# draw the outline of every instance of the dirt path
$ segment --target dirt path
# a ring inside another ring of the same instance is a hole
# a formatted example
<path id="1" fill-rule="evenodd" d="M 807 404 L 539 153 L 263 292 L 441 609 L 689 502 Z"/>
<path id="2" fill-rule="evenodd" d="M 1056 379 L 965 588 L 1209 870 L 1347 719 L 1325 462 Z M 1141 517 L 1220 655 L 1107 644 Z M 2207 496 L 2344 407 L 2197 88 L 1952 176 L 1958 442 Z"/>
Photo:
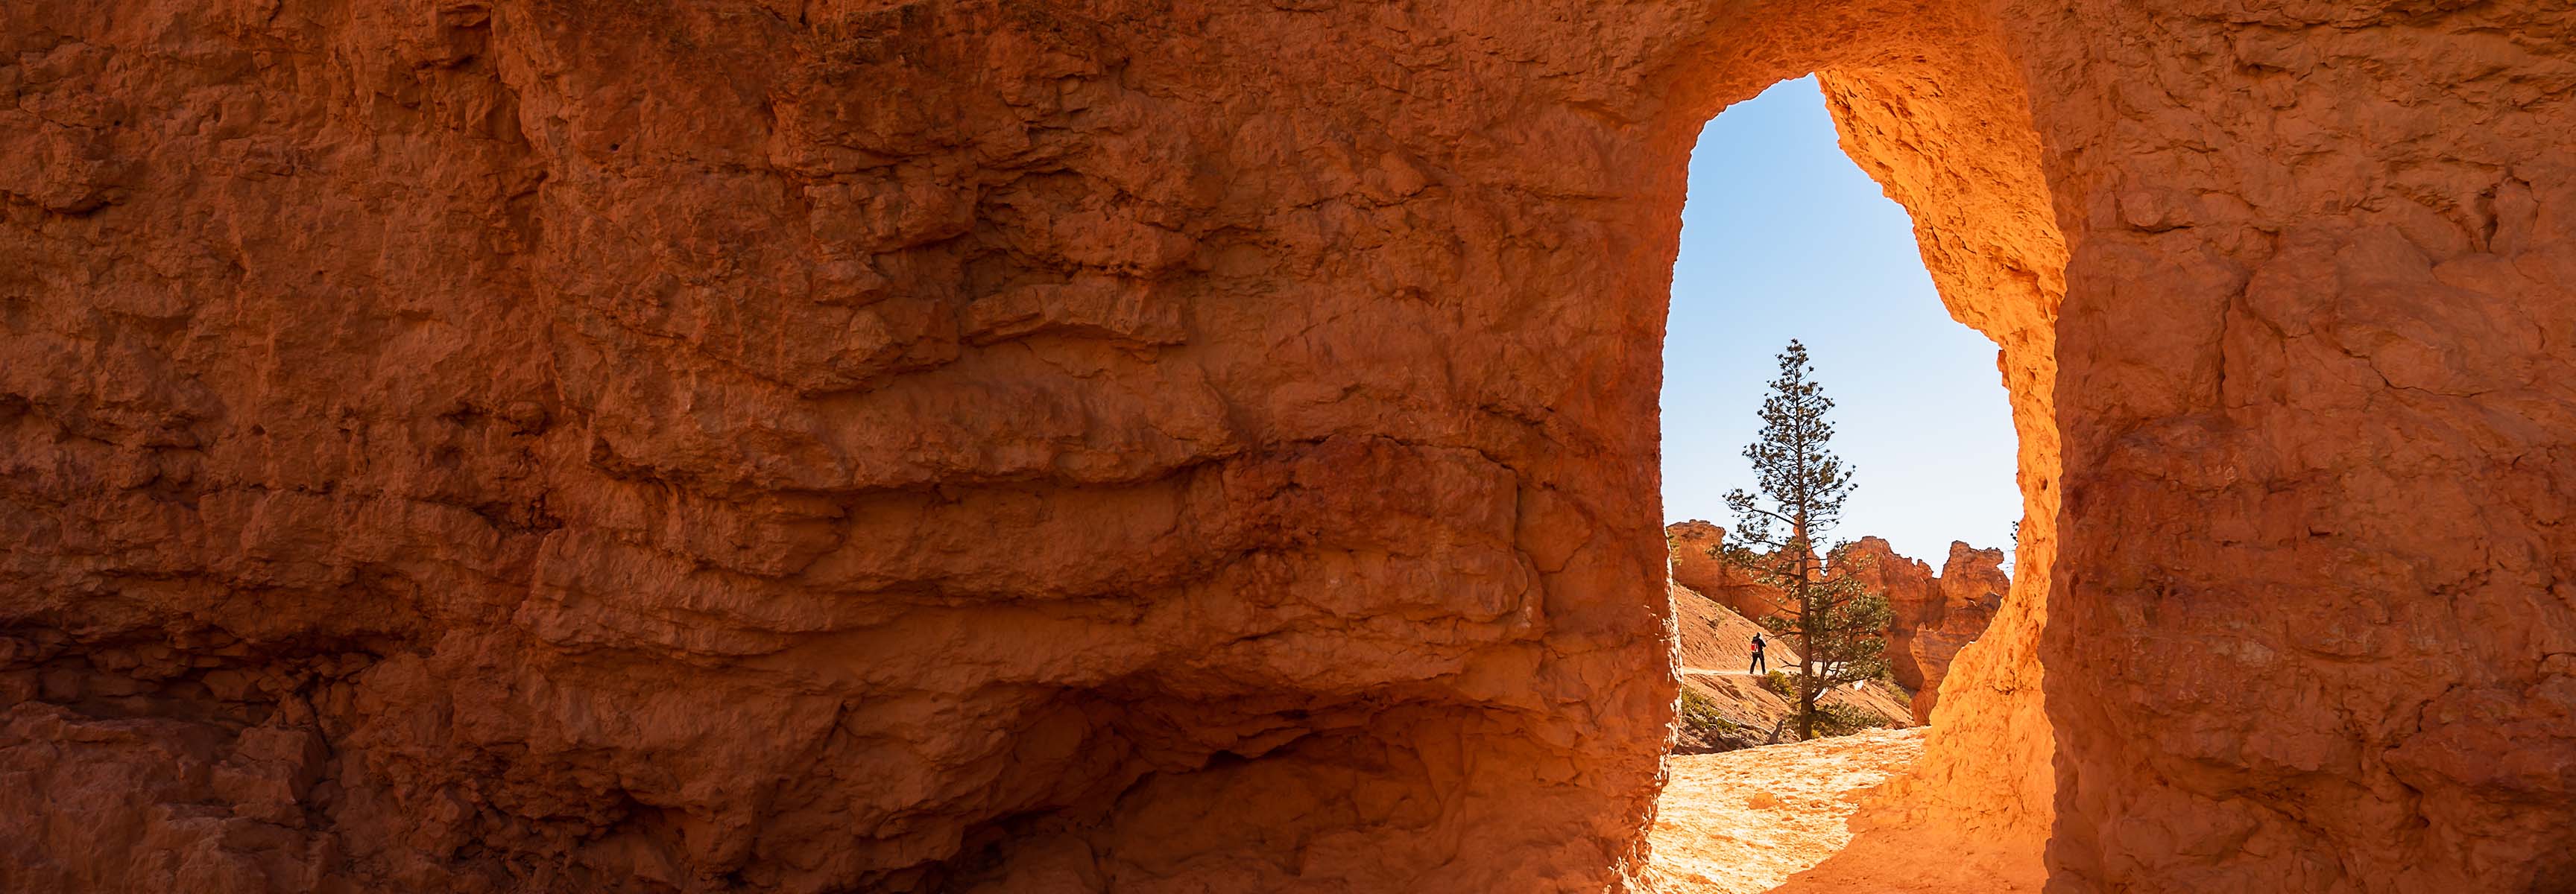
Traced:
<path id="1" fill-rule="evenodd" d="M 1708 668 L 1683 667 L 1678 669 L 1678 673 L 1682 675 L 1713 675 L 1736 676 L 1753 676 L 1749 671 L 1739 671 Z"/>
<path id="2" fill-rule="evenodd" d="M 1911 767 L 1921 752 L 1923 728 L 1871 731 L 1855 735 L 1715 754 L 1674 756 L 1668 759 L 1669 782 L 1659 801 L 1659 820 L 1651 835 L 1655 868 L 1665 894 L 1756 894 L 1823 860 L 1850 841 L 1846 821 L 1864 791 Z"/>
<path id="3" fill-rule="evenodd" d="M 1741 671 L 1728 669 L 1697 667 L 1679 667 L 1676 671 L 1682 675 L 1713 675 L 1736 676 L 1755 676 L 1749 669 Z M 1786 670 L 1794 670 L 1796 665 L 1792 664 Z M 1766 670 L 1777 669 L 1766 667 Z"/>

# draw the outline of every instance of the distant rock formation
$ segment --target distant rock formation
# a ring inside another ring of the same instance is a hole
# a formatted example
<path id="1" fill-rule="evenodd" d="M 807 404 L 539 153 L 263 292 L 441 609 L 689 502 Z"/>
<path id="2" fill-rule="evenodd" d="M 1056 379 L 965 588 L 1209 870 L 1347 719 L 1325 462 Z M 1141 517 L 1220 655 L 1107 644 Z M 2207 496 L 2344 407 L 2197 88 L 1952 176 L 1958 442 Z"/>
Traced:
<path id="1" fill-rule="evenodd" d="M 1756 581 L 1749 573 L 1717 557 L 1713 551 L 1724 544 L 1726 529 L 1704 520 L 1689 520 L 1669 525 L 1666 530 L 1671 556 L 1671 580 L 1723 605 L 1738 615 L 1756 621 L 1766 616 L 1788 614 L 1787 603 L 1776 589 Z"/>
<path id="2" fill-rule="evenodd" d="M 1960 649 L 1980 636 L 2001 605 L 2002 596 L 2009 588 L 2009 576 L 2001 569 L 2004 553 L 1998 549 L 1978 549 L 1954 540 L 1940 575 L 1934 575 L 1926 563 L 1897 555 L 1885 540 L 1867 536 L 1854 544 L 1850 555 L 1861 563 L 1856 574 L 1888 597 L 1894 614 L 1889 629 L 1887 653 L 1896 682 L 1914 693 L 1911 708 L 1915 723 L 1927 723 L 1948 668 Z"/>
<path id="3" fill-rule="evenodd" d="M 1889 627 L 1887 653 L 1896 682 L 1914 694 L 1910 712 L 1915 723 L 1927 723 L 1952 658 L 1983 632 L 1999 607 L 2011 580 L 2001 567 L 2004 555 L 2000 549 L 1977 549 L 1955 540 L 1939 575 L 1923 562 L 1898 555 L 1884 538 L 1864 537 L 1854 543 L 1850 555 L 1862 579 L 1889 599 L 1894 616 Z M 1690 520 L 1669 525 L 1665 531 L 1672 546 L 1672 580 L 1748 618 L 1785 614 L 1789 600 L 1780 592 L 1710 553 L 1724 543 L 1725 529 L 1704 520 Z"/>

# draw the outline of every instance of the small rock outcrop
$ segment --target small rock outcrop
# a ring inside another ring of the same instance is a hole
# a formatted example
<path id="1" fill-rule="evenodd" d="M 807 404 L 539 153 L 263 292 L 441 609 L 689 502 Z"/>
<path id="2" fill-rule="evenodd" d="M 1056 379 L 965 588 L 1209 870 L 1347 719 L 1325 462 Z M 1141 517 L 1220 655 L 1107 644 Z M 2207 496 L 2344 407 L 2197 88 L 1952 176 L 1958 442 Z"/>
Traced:
<path id="1" fill-rule="evenodd" d="M 1714 552 L 1725 545 L 1726 529 L 1704 520 L 1689 520 L 1668 525 L 1665 530 L 1671 554 L 1671 580 L 1719 603 L 1738 615 L 1758 622 L 1765 617 L 1789 614 L 1793 610 L 1777 589 L 1757 580 L 1744 569 L 1721 558 Z"/>

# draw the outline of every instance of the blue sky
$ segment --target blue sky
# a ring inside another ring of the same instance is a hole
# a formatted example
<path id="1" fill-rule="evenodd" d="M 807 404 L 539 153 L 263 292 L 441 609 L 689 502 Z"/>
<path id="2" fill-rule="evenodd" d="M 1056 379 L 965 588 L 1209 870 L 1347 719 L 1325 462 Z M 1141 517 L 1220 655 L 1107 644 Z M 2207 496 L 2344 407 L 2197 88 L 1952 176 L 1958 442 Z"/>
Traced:
<path id="1" fill-rule="evenodd" d="M 1667 521 L 1701 518 L 1733 528 L 1721 496 L 1730 488 L 1753 486 L 1753 476 L 1739 452 L 1759 432 L 1757 410 L 1776 368 L 1775 356 L 1793 336 L 1805 342 L 1826 393 L 1836 401 L 1834 450 L 1857 468 L 1856 489 L 1832 538 L 1886 537 L 1900 554 L 1939 566 L 1954 538 L 1982 547 L 2004 547 L 2021 507 L 2014 481 L 2015 439 L 1991 341 L 1947 316 L 1922 265 L 1907 214 L 1841 152 L 1813 77 L 1783 83 L 1729 109 L 1705 127 L 1693 156 L 1665 348 L 1665 383 L 1662 399 L 1664 504 Z"/>

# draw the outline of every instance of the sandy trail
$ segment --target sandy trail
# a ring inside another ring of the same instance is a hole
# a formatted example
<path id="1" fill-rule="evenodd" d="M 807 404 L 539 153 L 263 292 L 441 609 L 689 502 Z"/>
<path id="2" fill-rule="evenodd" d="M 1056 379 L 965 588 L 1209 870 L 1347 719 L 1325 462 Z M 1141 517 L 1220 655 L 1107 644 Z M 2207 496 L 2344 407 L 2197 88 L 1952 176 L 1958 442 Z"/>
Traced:
<path id="1" fill-rule="evenodd" d="M 1682 675 L 1716 675 L 1739 676 L 1754 676 L 1748 668 L 1744 670 L 1698 667 L 1677 667 L 1677 672 Z M 1796 669 L 1796 665 L 1793 663 L 1784 668 L 1775 668 L 1766 666 L 1766 670 L 1778 670 L 1787 671 Z"/>
<path id="2" fill-rule="evenodd" d="M 1876 730 L 1854 735 L 1705 755 L 1679 755 L 1668 758 L 1669 781 L 1659 801 L 1659 819 L 1651 834 L 1655 869 L 1665 894 L 1753 894 L 1765 891 L 1841 849 L 1851 838 L 1846 822 L 1864 791 L 1912 767 L 1921 752 L 1923 728 Z"/>
<path id="3" fill-rule="evenodd" d="M 1709 668 L 1685 667 L 1677 669 L 1680 675 L 1715 675 L 1738 676 L 1752 676 L 1751 672 L 1744 670 L 1728 670 Z"/>
<path id="4" fill-rule="evenodd" d="M 1755 677 L 1762 676 L 1753 673 L 1748 670 L 1739 670 L 1693 667 L 1679 667 L 1676 673 L 1681 676 L 1710 676 Z M 1848 684 L 1840 688 L 1847 688 L 1856 689 L 1861 688 L 1856 684 Z"/>

